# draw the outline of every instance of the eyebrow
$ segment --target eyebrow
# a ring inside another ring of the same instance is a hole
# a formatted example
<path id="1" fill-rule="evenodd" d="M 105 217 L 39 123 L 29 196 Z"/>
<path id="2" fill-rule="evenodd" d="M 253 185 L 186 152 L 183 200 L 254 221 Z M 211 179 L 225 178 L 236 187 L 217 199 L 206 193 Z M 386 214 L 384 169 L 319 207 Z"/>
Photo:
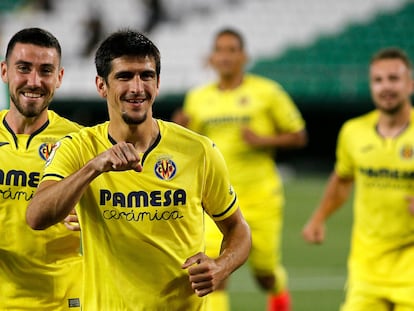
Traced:
<path id="1" fill-rule="evenodd" d="M 22 60 L 17 60 L 15 63 L 15 65 L 33 65 L 33 63 L 31 62 L 26 61 Z M 46 67 L 44 66 L 51 67 L 55 68 L 56 66 L 52 63 L 44 63 L 40 64 L 41 65 L 39 66 Z"/>

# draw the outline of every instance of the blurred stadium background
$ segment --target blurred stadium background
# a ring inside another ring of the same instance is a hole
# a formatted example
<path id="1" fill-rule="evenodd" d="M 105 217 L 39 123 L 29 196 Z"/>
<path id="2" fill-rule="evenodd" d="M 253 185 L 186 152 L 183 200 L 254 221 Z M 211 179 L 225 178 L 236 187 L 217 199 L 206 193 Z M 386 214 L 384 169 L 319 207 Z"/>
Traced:
<path id="1" fill-rule="evenodd" d="M 57 92 L 52 108 L 62 114 L 87 125 L 107 120 L 106 105 L 95 92 L 93 54 L 97 42 L 109 32 L 129 26 L 146 32 L 159 47 L 162 55 L 161 93 L 154 108 L 155 116 L 168 120 L 173 111 L 181 105 L 185 93 L 188 88 L 213 78 L 212 72 L 204 65 L 214 33 L 222 26 L 236 27 L 244 33 L 250 58 L 248 71 L 266 76 L 279 82 L 291 95 L 306 119 L 310 142 L 304 150 L 279 152 L 278 157 L 286 183 L 287 202 L 284 247 L 284 260 L 290 272 L 295 311 L 336 311 L 343 294 L 342 289 L 345 279 L 350 220 L 350 208 L 346 208 L 332 219 L 327 243 L 319 247 L 308 246 L 300 238 L 301 228 L 320 197 L 328 171 L 332 168 L 337 133 L 342 123 L 347 119 L 372 109 L 368 86 L 368 63 L 372 54 L 381 47 L 400 46 L 414 59 L 414 0 L 351 0 L 343 1 L 321 0 L 208 0 L 70 0 L 0 0 L 0 48 L 3 54 L 10 36 L 21 28 L 34 26 L 46 28 L 56 35 L 62 44 L 65 73 L 63 85 Z M 234 310 L 264 310 L 263 298 L 244 267 L 235 275 L 231 288 L 235 299 Z"/>
<path id="2" fill-rule="evenodd" d="M 222 26 L 235 26 L 244 33 L 250 58 L 248 70 L 268 77 L 280 82 L 292 96 L 306 119 L 311 142 L 304 150 L 279 154 L 279 162 L 286 161 L 308 168 L 326 169 L 331 167 L 337 131 L 344 120 L 371 109 L 367 78 L 368 61 L 373 52 L 385 46 L 398 46 L 405 49 L 414 59 L 414 0 L 353 0 L 341 1 L 319 0 L 256 0 L 115 0 L 0 0 L 0 47 L 3 52 L 10 36 L 22 27 L 37 26 L 45 28 L 53 32 L 61 42 L 63 51 L 63 64 L 66 70 L 63 85 L 58 91 L 52 108 L 87 125 L 107 119 L 106 108 L 96 93 L 94 83 L 95 71 L 93 61 L 94 44 L 108 33 L 123 27 L 130 27 L 146 31 L 159 47 L 162 55 L 161 92 L 155 108 L 155 115 L 166 120 L 176 108 L 181 105 L 185 91 L 190 87 L 213 78 L 212 72 L 204 65 L 215 32 Z"/>

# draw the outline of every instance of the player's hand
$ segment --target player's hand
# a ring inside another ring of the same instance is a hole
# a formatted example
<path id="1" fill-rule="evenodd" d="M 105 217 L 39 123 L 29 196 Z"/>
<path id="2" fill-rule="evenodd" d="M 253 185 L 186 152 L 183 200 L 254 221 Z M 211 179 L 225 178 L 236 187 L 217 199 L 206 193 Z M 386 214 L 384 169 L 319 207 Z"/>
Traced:
<path id="1" fill-rule="evenodd" d="M 406 200 L 408 203 L 408 209 L 412 216 L 413 215 L 414 217 L 414 196 L 406 196 Z"/>
<path id="2" fill-rule="evenodd" d="M 77 214 L 75 209 L 73 209 L 69 215 L 65 217 L 64 221 L 63 222 L 67 229 L 71 230 L 72 231 L 79 231 L 81 230 Z"/>
<path id="3" fill-rule="evenodd" d="M 134 146 L 131 143 L 121 142 L 115 145 L 106 151 L 97 156 L 93 161 L 95 168 L 98 172 L 136 170 L 138 172 L 142 171 L 142 167 L 140 161 L 140 157 Z"/>
<path id="4" fill-rule="evenodd" d="M 192 288 L 196 294 L 200 297 L 202 297 L 212 292 L 218 288 L 220 283 L 227 277 L 223 275 L 222 270 L 215 260 L 200 252 L 193 256 L 187 259 L 182 266 L 183 270 L 188 268 L 189 279 Z"/>
<path id="5" fill-rule="evenodd" d="M 257 135 L 254 131 L 247 127 L 243 127 L 241 132 L 243 140 L 248 144 L 251 146 L 256 147 L 260 147 L 264 145 L 263 140 L 261 136 Z"/>
<path id="6" fill-rule="evenodd" d="M 305 241 L 315 244 L 319 244 L 323 242 L 325 238 L 325 225 L 322 223 L 317 222 L 310 220 L 304 227 L 302 231 L 302 235 Z"/>

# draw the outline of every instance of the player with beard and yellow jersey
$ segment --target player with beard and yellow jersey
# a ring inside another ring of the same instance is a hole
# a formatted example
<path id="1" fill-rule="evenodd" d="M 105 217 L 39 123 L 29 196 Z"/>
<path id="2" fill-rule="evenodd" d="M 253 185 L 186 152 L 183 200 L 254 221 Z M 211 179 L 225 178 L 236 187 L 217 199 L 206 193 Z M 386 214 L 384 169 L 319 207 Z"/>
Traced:
<path id="1" fill-rule="evenodd" d="M 234 29 L 223 29 L 216 36 L 210 58 L 210 63 L 219 76 L 218 81 L 192 89 L 186 95 L 182 110 L 173 116 L 174 121 L 210 138 L 218 145 L 226 161 L 234 188 L 238 194 L 240 206 L 252 232 L 252 250 L 249 256 L 249 264 L 258 283 L 268 294 L 268 311 L 290 311 L 290 301 L 285 270 L 282 265 L 281 250 L 281 239 L 284 199 L 283 185 L 275 163 L 275 153 L 277 148 L 298 148 L 306 145 L 306 136 L 305 123 L 299 111 L 286 91 L 277 83 L 261 76 L 244 73 L 246 58 L 242 36 Z M 220 232 L 207 222 L 207 252 L 213 256 L 219 255 L 221 236 Z M 224 283 L 222 289 L 209 297 L 209 310 L 220 311 L 230 310 Z"/>
<path id="2" fill-rule="evenodd" d="M 250 231 L 239 209 L 236 194 L 232 188 L 224 160 L 216 146 L 207 138 L 175 124 L 152 118 L 152 107 L 159 90 L 161 61 L 158 48 L 144 35 L 131 30 L 122 30 L 112 34 L 102 42 L 96 53 L 95 62 L 97 70 L 96 85 L 99 95 L 106 99 L 109 113 L 109 122 L 84 129 L 59 142 L 46 166 L 43 178 L 27 210 L 27 221 L 33 229 L 43 229 L 63 219 L 79 201 L 79 220 L 82 228 L 83 256 L 85 265 L 83 303 L 84 310 L 154 310 L 205 310 L 204 297 L 217 289 L 218 285 L 247 259 L 250 248 Z M 210 258 L 204 252 L 204 220 L 211 217 L 223 233 L 222 254 L 217 258 Z"/>
<path id="3" fill-rule="evenodd" d="M 48 32 L 37 28 L 28 28 L 20 31 L 12 37 L 7 47 L 6 60 L 1 63 L 1 72 L 3 81 L 8 84 L 10 97 L 10 109 L 0 111 L 0 221 L 1 225 L 0 254 L 0 310 L 43 310 L 47 311 L 80 310 L 80 304 L 82 273 L 82 259 L 80 255 L 80 232 L 68 230 L 63 221 L 42 232 L 32 230 L 25 221 L 26 208 L 39 183 L 44 166 L 56 142 L 67 134 L 78 131 L 81 126 L 62 117 L 48 109 L 55 90 L 60 86 L 64 70 L 60 66 L 61 50 L 57 39 Z"/>
<path id="4" fill-rule="evenodd" d="M 414 113 L 412 109 L 410 97 L 414 88 L 411 63 L 404 51 L 394 48 L 388 48 L 379 51 L 373 58 L 370 65 L 370 80 L 371 94 L 376 107 L 374 111 L 347 121 L 341 129 L 338 138 L 336 164 L 321 202 L 303 229 L 304 238 L 311 243 L 321 243 L 325 237 L 324 224 L 327 218 L 344 204 L 354 187 L 354 199 L 353 204 L 354 220 L 351 241 L 351 249 L 348 261 L 349 272 L 347 286 L 347 296 L 341 311 L 392 310 L 414 310 L 414 239 Z"/>

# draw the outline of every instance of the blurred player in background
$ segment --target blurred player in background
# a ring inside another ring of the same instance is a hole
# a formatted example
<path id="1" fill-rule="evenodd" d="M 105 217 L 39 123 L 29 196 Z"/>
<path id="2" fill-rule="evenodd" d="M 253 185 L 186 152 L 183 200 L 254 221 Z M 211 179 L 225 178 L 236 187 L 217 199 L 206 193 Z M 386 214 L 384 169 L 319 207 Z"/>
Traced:
<path id="1" fill-rule="evenodd" d="M 354 220 L 348 268 L 347 296 L 341 311 L 403 311 L 414 310 L 414 127 L 414 116 L 410 100 L 414 87 L 411 62 L 403 50 L 395 48 L 389 48 L 378 51 L 372 58 L 369 71 L 371 95 L 376 108 L 374 111 L 346 122 L 339 133 L 335 168 L 331 175 L 321 202 L 303 229 L 303 236 L 309 243 L 321 243 L 325 238 L 325 223 L 329 216 L 339 209 L 350 196 L 354 185 Z"/>
<path id="2" fill-rule="evenodd" d="M 209 61 L 212 67 L 218 75 L 218 81 L 189 91 L 184 102 L 183 109 L 176 112 L 171 118 L 176 122 L 211 138 L 218 146 L 222 152 L 230 171 L 230 177 L 238 195 L 241 209 L 252 231 L 252 249 L 248 260 L 260 287 L 269 293 L 268 311 L 282 311 L 290 310 L 290 298 L 288 293 L 286 272 L 281 263 L 281 238 L 284 198 L 282 182 L 274 163 L 274 151 L 279 148 L 300 148 L 306 145 L 307 139 L 304 120 L 289 96 L 278 84 L 265 78 L 245 73 L 245 67 L 247 60 L 243 36 L 235 29 L 223 29 L 216 34 Z M 210 295 L 208 301 L 211 311 L 229 310 L 229 301 L 225 290 L 226 284 L 222 283 L 222 290 Z M 217 256 L 220 250 L 221 234 L 207 222 L 208 253 L 212 256 Z"/>
<path id="3" fill-rule="evenodd" d="M 1 225 L 0 254 L 0 310 L 40 310 L 44 311 L 69 310 L 80 310 L 82 271 L 81 257 L 79 253 L 80 243 L 80 232 L 69 231 L 62 222 L 42 232 L 33 231 L 25 222 L 26 208 L 39 182 L 41 173 L 55 143 L 68 133 L 79 130 L 81 126 L 59 116 L 48 108 L 53 98 L 55 90 L 61 85 L 64 70 L 61 66 L 61 48 L 57 39 L 47 31 L 37 28 L 28 28 L 17 32 L 8 43 L 5 60 L 1 64 L 1 74 L 3 82 L 7 84 L 10 97 L 10 109 L 0 111 L 0 218 Z"/>
<path id="4" fill-rule="evenodd" d="M 27 210 L 27 221 L 33 228 L 42 229 L 63 219 L 73 208 L 76 202 L 80 202 L 78 212 L 81 227 L 85 266 L 84 299 L 82 303 L 84 310 L 165 310 L 190 311 L 205 310 L 203 297 L 217 289 L 218 284 L 247 260 L 251 242 L 250 231 L 239 209 L 236 194 L 231 185 L 224 159 L 211 140 L 172 123 L 154 119 L 152 115 L 153 104 L 159 92 L 161 63 L 159 50 L 146 36 L 131 30 L 123 30 L 112 34 L 103 41 L 96 52 L 95 61 L 97 71 L 96 85 L 99 95 L 106 99 L 110 121 L 92 127 L 88 127 L 60 141 L 45 169 L 42 181 Z M 204 222 L 207 212 L 224 234 L 222 241 L 223 253 L 217 258 L 210 258 L 204 254 L 205 245 Z"/>

